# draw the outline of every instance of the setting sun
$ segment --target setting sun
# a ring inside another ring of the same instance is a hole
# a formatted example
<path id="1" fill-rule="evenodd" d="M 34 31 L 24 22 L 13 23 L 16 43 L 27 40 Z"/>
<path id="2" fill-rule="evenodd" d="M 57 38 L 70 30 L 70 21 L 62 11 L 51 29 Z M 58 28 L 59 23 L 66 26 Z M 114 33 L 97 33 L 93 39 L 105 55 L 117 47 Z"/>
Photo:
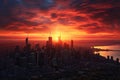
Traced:
<path id="1" fill-rule="evenodd" d="M 50 35 L 52 36 L 54 41 L 58 41 L 60 37 L 61 39 L 62 40 L 69 40 L 70 39 L 70 35 L 67 34 L 67 33 L 59 31 L 57 31 L 52 34 Z"/>

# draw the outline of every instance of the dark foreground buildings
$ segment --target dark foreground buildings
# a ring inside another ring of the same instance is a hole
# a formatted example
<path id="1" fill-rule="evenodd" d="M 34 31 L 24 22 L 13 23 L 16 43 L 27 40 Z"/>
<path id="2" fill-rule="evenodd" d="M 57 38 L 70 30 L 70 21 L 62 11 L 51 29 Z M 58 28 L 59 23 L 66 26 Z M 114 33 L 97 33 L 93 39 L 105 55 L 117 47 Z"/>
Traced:
<path id="1" fill-rule="evenodd" d="M 61 37 L 59 37 L 58 42 L 59 43 L 54 43 L 52 40 L 52 36 L 48 37 L 48 41 L 46 41 L 46 45 L 42 47 L 41 48 L 39 44 L 36 44 L 34 48 L 32 48 L 28 38 L 25 39 L 25 45 L 23 49 L 20 48 L 20 46 L 16 46 L 14 51 L 10 53 L 6 56 L 0 58 L 0 80 L 120 80 L 120 66 L 119 59 L 116 61 L 113 60 L 113 57 L 108 56 L 108 58 L 107 59 L 99 55 L 99 52 L 98 54 L 94 54 L 94 49 L 90 47 L 83 47 L 75 48 L 74 46 L 74 42 L 75 41 L 71 40 L 70 44 L 69 44 L 62 42 Z"/>

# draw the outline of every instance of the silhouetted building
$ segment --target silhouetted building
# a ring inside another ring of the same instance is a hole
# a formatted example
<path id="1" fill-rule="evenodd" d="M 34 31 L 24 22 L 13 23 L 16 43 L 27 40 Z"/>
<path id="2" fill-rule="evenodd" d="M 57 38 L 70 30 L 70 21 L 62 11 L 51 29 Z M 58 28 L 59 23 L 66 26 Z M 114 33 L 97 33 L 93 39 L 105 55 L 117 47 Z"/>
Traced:
<path id="1" fill-rule="evenodd" d="M 14 56 L 13 57 L 9 55 L 4 59 L 2 59 L 0 58 L 0 69 L 3 71 L 0 71 L 0 75 L 1 74 L 6 77 L 8 77 L 9 78 L 4 80 L 13 79 L 11 78 L 15 76 L 15 80 L 16 80 L 17 77 L 23 77 L 20 75 L 24 75 L 24 77 L 27 77 L 26 80 L 31 80 L 30 77 L 40 77 L 43 79 L 50 80 L 45 77 L 47 77 L 54 80 L 55 78 L 55 80 L 62 77 L 68 77 L 68 75 L 74 77 L 73 74 L 78 75 L 77 71 L 81 71 L 80 72 L 81 77 L 83 75 L 87 73 L 88 74 L 91 72 L 94 74 L 96 74 L 96 71 L 93 70 L 97 70 L 99 70 L 98 71 L 102 69 L 103 70 L 102 73 L 105 70 L 105 74 L 106 74 L 106 70 L 105 69 L 107 69 L 107 72 L 109 73 L 108 69 L 110 69 L 112 68 L 108 65 L 113 66 L 115 62 L 115 64 L 115 65 L 111 71 L 117 70 L 115 73 L 117 74 L 118 69 L 115 68 L 119 68 L 119 58 L 116 59 L 116 61 L 113 60 L 113 56 L 108 56 L 107 58 L 108 60 L 100 55 L 99 53 L 95 54 L 92 54 L 94 49 L 95 48 L 87 47 L 81 47 L 77 48 L 74 46 L 74 42 L 72 39 L 71 42 L 69 44 L 65 42 L 63 46 L 62 43 L 61 36 L 59 36 L 58 39 L 58 44 L 53 46 L 52 37 L 48 37 L 48 39 L 46 43 L 46 47 L 40 47 L 39 44 L 36 44 L 35 47 L 31 48 L 31 44 L 29 42 L 28 36 L 25 40 L 25 45 L 24 50 L 20 49 L 19 45 L 18 47 L 17 45 L 15 48 Z M 58 74 L 55 74 L 54 71 L 59 72 Z M 86 79 L 90 77 L 85 75 L 86 76 L 85 80 Z M 105 62 L 109 62 L 109 64 L 105 64 Z M 1 65 L 2 66 L 4 67 L 1 68 Z M 103 69 L 103 66 L 104 67 L 106 68 Z M 118 80 L 120 79 L 116 79 L 114 80 Z M 99 75 L 99 74 L 97 75 L 98 77 Z M 94 76 L 93 77 L 95 76 L 91 75 L 90 76 Z M 112 75 L 111 72 L 110 74 Z M 42 77 L 40 76 L 43 75 Z M 99 63 L 100 61 L 100 65 Z M 92 70 L 90 69 L 94 69 Z M 107 79 L 109 79 L 108 77 Z M 39 78 L 38 80 L 40 80 Z M 96 77 L 95 78 L 96 80 Z"/>
<path id="2" fill-rule="evenodd" d="M 67 49 L 69 48 L 69 44 L 65 43 L 64 44 L 64 48 Z"/>
<path id="3" fill-rule="evenodd" d="M 48 46 L 49 48 L 52 47 L 52 37 L 50 37 L 52 36 L 48 37 Z"/>
<path id="4" fill-rule="evenodd" d="M 110 58 L 108 55 L 107 57 L 108 61 Z"/>
<path id="5" fill-rule="evenodd" d="M 117 57 L 116 62 L 119 63 L 119 58 L 118 59 Z"/>
<path id="6" fill-rule="evenodd" d="M 27 46 L 29 44 L 29 40 L 27 36 L 25 42 Z"/>
<path id="7" fill-rule="evenodd" d="M 113 56 L 111 56 L 111 60 L 113 60 Z"/>
<path id="8" fill-rule="evenodd" d="M 31 49 L 31 44 L 29 43 L 29 39 L 30 38 L 26 37 L 25 42 L 26 44 L 24 48 L 25 53 L 30 53 Z"/>
<path id="9" fill-rule="evenodd" d="M 71 48 L 75 47 L 74 46 L 73 40 L 71 40 Z"/>
<path id="10" fill-rule="evenodd" d="M 45 55 L 43 50 L 41 50 L 38 54 L 38 64 L 39 66 L 43 66 L 44 62 L 44 57 Z"/>
<path id="11" fill-rule="evenodd" d="M 40 48 L 39 44 L 36 44 L 35 46 L 35 50 L 38 51 L 40 50 Z"/>
<path id="12" fill-rule="evenodd" d="M 15 48 L 15 53 L 19 53 L 20 51 L 20 47 L 17 45 Z"/>

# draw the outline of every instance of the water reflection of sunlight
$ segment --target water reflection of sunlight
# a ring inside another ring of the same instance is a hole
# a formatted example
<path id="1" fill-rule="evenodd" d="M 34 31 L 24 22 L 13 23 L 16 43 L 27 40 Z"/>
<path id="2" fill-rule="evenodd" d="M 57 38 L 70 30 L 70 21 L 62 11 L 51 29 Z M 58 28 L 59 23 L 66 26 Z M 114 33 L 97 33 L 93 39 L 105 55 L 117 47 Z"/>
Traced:
<path id="1" fill-rule="evenodd" d="M 94 48 L 106 49 L 115 50 L 120 50 L 120 45 L 111 45 L 109 46 L 94 46 Z"/>
<path id="2" fill-rule="evenodd" d="M 116 58 L 119 58 L 120 60 L 120 51 L 99 51 L 99 52 L 102 56 L 107 57 L 109 54 L 109 56 L 113 56 L 115 61 Z M 106 49 L 113 50 L 120 50 L 120 45 L 110 45 L 108 46 L 95 46 L 94 48 Z"/>

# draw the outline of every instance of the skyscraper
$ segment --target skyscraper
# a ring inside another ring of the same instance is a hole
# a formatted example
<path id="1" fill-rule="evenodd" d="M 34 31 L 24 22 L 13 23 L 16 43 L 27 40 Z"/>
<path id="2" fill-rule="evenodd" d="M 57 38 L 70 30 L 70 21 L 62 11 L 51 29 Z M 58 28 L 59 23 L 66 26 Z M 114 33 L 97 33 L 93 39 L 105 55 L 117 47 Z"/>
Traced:
<path id="1" fill-rule="evenodd" d="M 31 44 L 29 43 L 29 39 L 30 38 L 26 37 L 25 42 L 26 43 L 25 48 L 25 50 L 28 54 L 31 49 Z"/>
<path id="2" fill-rule="evenodd" d="M 52 37 L 50 35 L 48 38 L 48 43 L 49 47 L 52 47 Z"/>
<path id="3" fill-rule="evenodd" d="M 74 43 L 72 39 L 71 41 L 71 48 L 75 47 L 74 46 Z"/>
<path id="4" fill-rule="evenodd" d="M 29 40 L 27 36 L 25 40 L 27 46 L 29 44 Z"/>
<path id="5" fill-rule="evenodd" d="M 52 46 L 52 38 L 53 37 L 49 36 L 47 41 L 46 42 L 46 46 L 49 50 Z"/>

